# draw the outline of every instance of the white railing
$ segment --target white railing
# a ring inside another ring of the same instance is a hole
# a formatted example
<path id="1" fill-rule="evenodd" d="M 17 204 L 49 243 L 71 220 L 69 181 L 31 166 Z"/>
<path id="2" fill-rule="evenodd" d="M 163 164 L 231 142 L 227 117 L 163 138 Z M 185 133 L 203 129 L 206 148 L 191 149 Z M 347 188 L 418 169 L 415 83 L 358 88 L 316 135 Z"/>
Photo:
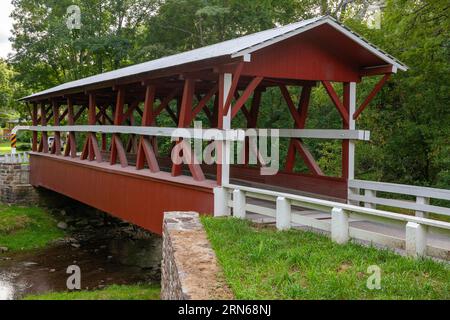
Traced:
<path id="1" fill-rule="evenodd" d="M 29 163 L 29 153 L 27 152 L 21 152 L 19 153 L 14 153 L 2 155 L 0 155 L 0 163 L 13 164 Z"/>
<path id="2" fill-rule="evenodd" d="M 439 189 L 387 183 L 358 180 L 349 180 L 349 187 L 351 191 L 349 194 L 349 200 L 357 204 L 361 203 L 368 208 L 376 208 L 376 205 L 381 205 L 405 209 L 414 211 L 417 217 L 428 217 L 430 213 L 441 215 L 450 216 L 450 208 L 440 206 L 430 205 L 430 200 L 433 199 L 450 201 L 450 190 Z M 415 201 L 411 201 L 399 199 L 380 197 L 379 192 L 387 193 L 391 194 L 411 196 L 415 198 Z"/>
<path id="3" fill-rule="evenodd" d="M 245 218 L 248 212 L 270 217 L 276 219 L 276 225 L 279 230 L 285 230 L 291 228 L 293 224 L 307 227 L 331 233 L 332 240 L 338 243 L 347 243 L 351 238 L 393 248 L 404 249 L 408 255 L 419 256 L 433 256 L 449 260 L 449 249 L 429 244 L 427 238 L 430 232 L 441 235 L 450 241 L 450 223 L 421 217 L 412 216 L 357 206 L 273 191 L 229 184 L 221 188 L 216 188 L 214 192 L 215 203 L 214 212 L 215 216 L 233 215 L 238 218 Z M 400 237 L 354 227 L 350 223 L 355 221 L 365 221 L 401 225 L 405 231 L 405 238 Z"/>

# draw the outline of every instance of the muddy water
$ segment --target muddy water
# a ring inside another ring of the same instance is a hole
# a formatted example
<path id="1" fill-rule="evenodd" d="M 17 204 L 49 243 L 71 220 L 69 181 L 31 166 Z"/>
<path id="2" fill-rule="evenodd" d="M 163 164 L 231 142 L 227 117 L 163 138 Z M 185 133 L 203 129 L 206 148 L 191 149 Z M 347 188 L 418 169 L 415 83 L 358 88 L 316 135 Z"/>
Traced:
<path id="1" fill-rule="evenodd" d="M 104 222 L 104 217 L 96 218 L 89 217 L 75 218 L 66 215 L 64 219 L 72 233 L 70 237 L 59 240 L 46 249 L 15 253 L 6 253 L 0 254 L 0 300 L 19 299 L 29 294 L 35 294 L 60 291 L 67 291 L 67 278 L 71 275 L 66 273 L 69 266 L 74 265 L 79 266 L 81 270 L 81 286 L 83 290 L 91 290 L 100 289 L 113 284 L 125 284 L 154 283 L 159 282 L 160 274 L 161 248 L 161 238 L 148 234 L 132 226 L 110 218 L 108 222 Z"/>

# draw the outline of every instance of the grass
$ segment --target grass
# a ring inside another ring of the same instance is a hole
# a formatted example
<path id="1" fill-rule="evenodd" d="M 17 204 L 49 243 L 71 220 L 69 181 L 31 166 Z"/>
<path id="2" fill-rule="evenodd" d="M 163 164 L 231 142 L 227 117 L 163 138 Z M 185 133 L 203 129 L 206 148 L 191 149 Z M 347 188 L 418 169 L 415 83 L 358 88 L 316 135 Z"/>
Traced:
<path id="1" fill-rule="evenodd" d="M 101 290 L 91 291 L 62 292 L 50 293 L 39 295 L 30 295 L 24 298 L 24 300 L 160 300 L 160 287 L 155 285 L 113 285 Z"/>
<path id="2" fill-rule="evenodd" d="M 340 245 L 333 243 L 327 237 L 309 232 L 297 231 L 277 232 L 273 229 L 252 227 L 251 222 L 232 219 L 217 219 L 205 217 L 202 220 L 213 247 L 223 268 L 226 279 L 237 299 L 450 299 L 450 269 L 448 265 L 427 259 L 415 260 L 397 255 L 390 251 L 364 247 L 356 244 Z M 378 265 L 381 269 L 381 290 L 371 290 L 367 288 L 367 282 L 370 275 L 367 271 L 371 265 Z"/>
<path id="3" fill-rule="evenodd" d="M 2 141 L 4 142 L 0 142 L 0 155 L 9 154 L 11 153 L 11 145 L 10 141 Z M 18 142 L 17 145 L 17 147 L 27 144 L 28 143 L 24 143 Z"/>
<path id="4" fill-rule="evenodd" d="M 51 215 L 41 208 L 31 207 L 27 207 L 7 206 L 0 203 L 0 247 L 7 247 L 10 251 L 25 250 L 41 248 L 46 246 L 53 240 L 60 238 L 64 236 L 64 232 L 57 228 L 57 223 Z"/>

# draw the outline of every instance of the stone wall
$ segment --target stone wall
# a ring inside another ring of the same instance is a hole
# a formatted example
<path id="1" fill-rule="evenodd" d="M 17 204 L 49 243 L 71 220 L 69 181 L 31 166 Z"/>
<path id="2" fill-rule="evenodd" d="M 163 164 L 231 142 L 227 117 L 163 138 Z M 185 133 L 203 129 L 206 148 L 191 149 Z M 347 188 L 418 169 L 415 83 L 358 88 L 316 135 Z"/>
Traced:
<path id="1" fill-rule="evenodd" d="M 38 202 L 39 196 L 34 187 L 29 184 L 29 176 L 30 168 L 28 164 L 18 164 L 0 163 L 0 202 L 8 204 L 16 204 L 21 205 L 34 204 Z"/>
<path id="2" fill-rule="evenodd" d="M 163 249 L 162 273 L 161 277 L 162 285 L 161 298 L 164 300 L 205 300 L 232 299 L 233 296 L 230 290 L 223 280 L 222 271 L 217 261 L 216 255 L 209 242 L 205 231 L 200 221 L 198 213 L 186 212 L 171 212 L 165 214 L 163 225 Z"/>

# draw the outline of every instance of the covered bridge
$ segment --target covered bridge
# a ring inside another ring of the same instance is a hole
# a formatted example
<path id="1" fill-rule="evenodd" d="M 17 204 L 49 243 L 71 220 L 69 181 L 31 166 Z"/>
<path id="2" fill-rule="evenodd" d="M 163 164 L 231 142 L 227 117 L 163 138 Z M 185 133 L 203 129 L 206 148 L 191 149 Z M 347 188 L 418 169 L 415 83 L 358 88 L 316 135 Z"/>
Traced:
<path id="1" fill-rule="evenodd" d="M 406 71 L 407 67 L 330 17 L 320 17 L 245 36 L 213 45 L 71 82 L 25 97 L 31 111 L 33 124 L 26 129 L 33 131 L 33 151 L 30 155 L 31 184 L 58 192 L 160 234 L 163 211 L 196 211 L 207 214 L 226 215 L 234 205 L 234 215 L 253 210 L 273 214 L 283 207 L 283 197 L 292 197 L 292 202 L 305 200 L 304 207 L 325 210 L 340 203 L 345 210 L 348 202 L 359 204 L 359 187 L 354 181 L 355 140 L 369 140 L 369 132 L 356 129 L 356 120 L 391 76 L 399 71 Z M 280 90 L 295 130 L 279 129 L 280 139 L 289 139 L 289 149 L 285 167 L 273 175 L 260 175 L 264 162 L 250 145 L 248 138 L 243 139 L 247 155 L 242 164 L 231 164 L 226 160 L 231 143 L 240 133 L 231 130 L 236 114 L 243 113 L 247 128 L 257 128 L 261 100 L 267 89 L 273 87 Z M 207 119 L 202 127 L 216 129 L 216 133 L 230 132 L 236 134 L 235 138 L 217 138 L 203 144 L 212 143 L 217 147 L 217 163 L 194 162 L 185 165 L 171 162 L 170 149 L 178 147 L 185 159 L 192 159 L 196 156 L 176 128 L 191 128 L 197 119 Z M 305 130 L 311 91 L 315 86 L 323 86 L 342 118 L 342 130 Z M 342 174 L 337 177 L 329 177 L 324 174 L 304 142 L 305 138 L 342 140 Z M 356 105 L 357 87 L 363 77 L 383 76 L 361 105 Z M 279 192 L 277 208 L 257 209 L 257 204 L 245 203 L 245 196 L 255 196 L 258 201 L 269 201 L 271 192 Z M 309 170 L 307 174 L 294 172 L 295 161 L 303 161 Z M 178 142 L 168 142 L 161 149 L 161 141 L 174 135 L 179 138 Z M 258 165 L 249 165 L 248 154 L 257 154 Z M 303 218 L 298 221 L 320 228 L 321 224 Z M 293 87 L 301 88 L 299 97 L 292 96 Z M 48 136 L 54 134 L 54 141 L 49 147 Z M 342 97 L 338 93 L 337 86 L 342 86 Z M 163 112 L 167 115 L 164 122 L 160 122 Z"/>

